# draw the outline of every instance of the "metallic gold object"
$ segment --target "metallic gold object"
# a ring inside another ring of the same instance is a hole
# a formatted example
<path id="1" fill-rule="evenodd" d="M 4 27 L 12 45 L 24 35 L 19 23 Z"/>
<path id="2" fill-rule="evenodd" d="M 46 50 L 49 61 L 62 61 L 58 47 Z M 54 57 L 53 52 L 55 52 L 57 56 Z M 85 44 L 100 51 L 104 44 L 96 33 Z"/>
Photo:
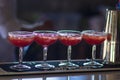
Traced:
<path id="1" fill-rule="evenodd" d="M 111 34 L 111 40 L 110 41 L 108 40 L 105 41 L 103 45 L 103 54 L 102 58 L 103 58 L 106 64 L 112 63 L 116 63 L 120 62 L 120 10 L 112 9 L 109 10 L 109 9 L 106 10 L 107 16 L 106 14 L 107 18 L 105 29 L 105 32 Z"/>

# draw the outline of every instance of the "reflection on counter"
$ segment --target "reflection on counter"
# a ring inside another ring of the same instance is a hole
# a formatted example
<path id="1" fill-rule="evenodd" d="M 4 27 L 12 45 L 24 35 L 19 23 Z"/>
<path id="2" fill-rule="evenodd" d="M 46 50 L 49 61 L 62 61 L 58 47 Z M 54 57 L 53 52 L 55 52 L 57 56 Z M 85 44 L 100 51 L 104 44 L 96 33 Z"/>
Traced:
<path id="1" fill-rule="evenodd" d="M 11 79 L 14 80 L 44 80 L 41 78 L 20 78 L 18 79 Z"/>
<path id="2" fill-rule="evenodd" d="M 50 77 L 42 77 L 38 78 L 40 77 L 36 78 L 21 78 L 11 79 L 14 80 L 109 80 L 105 78 L 107 77 L 106 76 L 99 74 L 101 75 L 94 74 L 96 75 L 92 74 L 90 75 L 81 75 L 75 76 L 77 75 L 73 76 L 64 76 Z"/>

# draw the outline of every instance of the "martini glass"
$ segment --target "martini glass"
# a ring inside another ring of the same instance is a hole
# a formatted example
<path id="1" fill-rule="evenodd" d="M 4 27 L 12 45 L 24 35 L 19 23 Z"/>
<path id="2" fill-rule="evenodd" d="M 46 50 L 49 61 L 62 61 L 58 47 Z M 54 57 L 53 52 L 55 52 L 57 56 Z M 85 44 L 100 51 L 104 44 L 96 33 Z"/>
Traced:
<path id="1" fill-rule="evenodd" d="M 34 40 L 34 36 L 33 32 L 23 31 L 14 31 L 12 32 L 8 32 L 8 38 L 11 43 L 17 47 L 19 47 L 19 64 L 11 66 L 9 67 L 13 70 L 19 71 L 23 71 L 31 69 L 31 67 L 26 65 L 22 64 L 23 60 L 22 62 L 23 58 L 23 47 L 30 45 L 33 41 Z"/>
<path id="2" fill-rule="evenodd" d="M 83 38 L 88 44 L 92 45 L 92 58 L 90 62 L 87 62 L 82 65 L 93 68 L 98 68 L 103 66 L 104 65 L 100 63 L 96 61 L 95 62 L 96 52 L 96 45 L 98 45 L 105 41 L 107 38 L 107 34 L 103 32 L 100 32 L 92 30 L 86 30 L 82 32 Z"/>
<path id="3" fill-rule="evenodd" d="M 67 61 L 65 62 L 60 63 L 59 65 L 60 67 L 64 67 L 70 69 L 77 68 L 80 66 L 71 62 L 71 58 L 72 46 L 73 46 L 79 43 L 80 41 L 81 43 L 82 37 L 80 31 L 72 30 L 60 30 L 58 31 L 59 37 L 59 39 L 61 43 L 68 47 L 67 52 Z"/>
<path id="4" fill-rule="evenodd" d="M 58 35 L 56 31 L 44 30 L 40 30 L 38 31 L 34 31 L 35 39 L 35 40 L 38 44 L 43 46 L 43 63 L 35 65 L 36 68 L 46 70 L 50 69 L 54 69 L 56 67 L 53 65 L 49 64 L 46 62 L 47 58 L 47 56 L 48 46 L 56 42 L 58 38 Z"/>

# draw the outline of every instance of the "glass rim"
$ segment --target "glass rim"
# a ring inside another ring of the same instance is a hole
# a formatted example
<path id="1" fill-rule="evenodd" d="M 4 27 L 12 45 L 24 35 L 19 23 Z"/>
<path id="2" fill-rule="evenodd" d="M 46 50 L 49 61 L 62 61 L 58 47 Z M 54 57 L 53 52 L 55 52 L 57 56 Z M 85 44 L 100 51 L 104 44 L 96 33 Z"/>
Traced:
<path id="1" fill-rule="evenodd" d="M 76 32 L 81 33 L 81 31 L 75 30 L 60 30 L 56 31 L 59 33 L 62 32 L 69 32 L 67 33 L 72 32 Z"/>
<path id="2" fill-rule="evenodd" d="M 98 33 L 96 34 L 103 35 L 107 35 L 107 33 L 103 31 L 99 31 L 91 30 L 85 30 L 80 33 L 82 34 L 89 34 Z M 92 32 L 93 33 L 91 33 L 91 32 Z M 100 33 L 101 34 L 99 34 L 99 33 Z"/>
<path id="3" fill-rule="evenodd" d="M 32 35 L 34 33 L 30 31 L 10 31 L 12 32 L 8 32 L 8 34 L 13 34 L 20 35 Z M 22 34 L 22 33 L 23 33 L 24 34 Z"/>
<path id="4" fill-rule="evenodd" d="M 48 32 L 53 33 L 51 32 L 57 33 L 57 31 L 51 30 L 35 30 L 37 31 L 33 31 L 33 33 L 41 33 L 45 32 L 48 33 L 46 32 L 50 33 Z"/>
<path id="5" fill-rule="evenodd" d="M 92 32 L 90 31 L 94 32 L 98 32 L 94 30 L 84 30 L 80 33 Z"/>

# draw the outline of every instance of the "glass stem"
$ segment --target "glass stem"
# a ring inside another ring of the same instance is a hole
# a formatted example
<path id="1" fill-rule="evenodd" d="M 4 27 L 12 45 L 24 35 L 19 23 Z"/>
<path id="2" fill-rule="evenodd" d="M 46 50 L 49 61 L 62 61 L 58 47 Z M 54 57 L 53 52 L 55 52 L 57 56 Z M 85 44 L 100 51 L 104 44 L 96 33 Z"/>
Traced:
<path id="1" fill-rule="evenodd" d="M 93 45 L 92 48 L 92 61 L 94 61 L 96 57 L 96 45 Z"/>
<path id="2" fill-rule="evenodd" d="M 46 65 L 47 56 L 47 53 L 48 49 L 45 45 L 43 51 L 43 60 Z"/>
<path id="3" fill-rule="evenodd" d="M 23 48 L 21 46 L 19 49 L 19 63 L 21 66 L 23 59 Z"/>
<path id="4" fill-rule="evenodd" d="M 68 46 L 68 48 L 67 53 L 68 51 L 67 58 L 69 59 L 67 59 L 69 63 L 71 60 L 71 50 L 72 50 L 71 46 Z"/>
<path id="5" fill-rule="evenodd" d="M 110 41 L 108 41 L 107 44 L 108 48 L 107 46 L 107 50 L 105 58 L 105 64 L 109 64 L 110 60 Z"/>

